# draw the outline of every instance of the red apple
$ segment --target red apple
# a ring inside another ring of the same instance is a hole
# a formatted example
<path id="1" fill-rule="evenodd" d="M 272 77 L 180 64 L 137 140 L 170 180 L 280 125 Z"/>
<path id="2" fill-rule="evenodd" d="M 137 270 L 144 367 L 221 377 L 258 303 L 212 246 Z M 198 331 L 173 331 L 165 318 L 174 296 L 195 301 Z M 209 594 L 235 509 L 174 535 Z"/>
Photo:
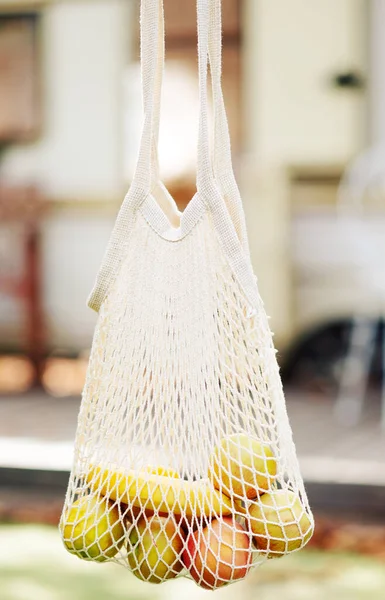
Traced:
<path id="1" fill-rule="evenodd" d="M 206 589 L 216 589 L 225 585 L 230 582 L 244 578 L 250 569 L 252 557 L 250 537 L 242 526 L 229 516 L 218 519 L 214 519 L 204 528 L 191 533 L 187 540 L 186 547 L 182 555 L 183 563 L 196 583 Z"/>

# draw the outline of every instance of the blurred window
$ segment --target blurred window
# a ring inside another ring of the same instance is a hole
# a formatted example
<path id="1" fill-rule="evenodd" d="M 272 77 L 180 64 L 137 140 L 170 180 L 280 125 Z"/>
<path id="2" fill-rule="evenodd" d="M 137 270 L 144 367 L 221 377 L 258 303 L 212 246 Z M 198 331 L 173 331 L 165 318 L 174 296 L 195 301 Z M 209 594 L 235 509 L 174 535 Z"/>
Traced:
<path id="1" fill-rule="evenodd" d="M 37 19 L 36 15 L 0 15 L 0 22 L 0 142 L 10 142 L 20 139 L 28 139 L 35 135 L 39 124 L 38 89 L 38 73 L 36 39 Z"/>

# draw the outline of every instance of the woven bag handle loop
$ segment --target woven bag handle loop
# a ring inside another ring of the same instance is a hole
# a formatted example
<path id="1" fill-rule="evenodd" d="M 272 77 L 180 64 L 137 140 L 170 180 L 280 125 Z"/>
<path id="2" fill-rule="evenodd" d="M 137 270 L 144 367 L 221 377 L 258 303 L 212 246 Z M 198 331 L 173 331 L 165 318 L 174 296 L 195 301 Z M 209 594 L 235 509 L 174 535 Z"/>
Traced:
<path id="1" fill-rule="evenodd" d="M 142 0 L 140 20 L 141 61 L 144 119 L 140 146 L 136 168 L 130 188 L 124 199 L 119 211 L 110 239 L 92 290 L 88 299 L 88 306 L 98 312 L 102 305 L 113 281 L 116 279 L 130 234 L 135 222 L 135 214 L 150 192 L 153 180 L 157 176 L 158 170 L 157 149 L 157 131 L 159 122 L 160 98 L 163 70 L 164 54 L 164 33 L 163 0 Z"/>
<path id="2" fill-rule="evenodd" d="M 244 251 L 249 252 L 244 212 L 238 187 L 234 175 L 231 156 L 231 143 L 221 82 L 222 52 L 222 41 L 221 0 L 197 0 L 198 50 L 200 105 L 199 120 L 197 187 L 202 193 L 211 209 L 222 213 L 222 221 L 225 217 L 222 208 L 226 208 L 238 239 Z M 209 64 L 211 74 L 213 103 L 214 107 L 214 140 L 211 157 L 209 139 L 207 82 Z"/>
<path id="3" fill-rule="evenodd" d="M 163 0 L 141 0 L 140 27 L 141 68 L 142 78 L 142 91 L 144 115 L 144 121 L 137 164 L 132 183 L 134 187 L 144 191 L 143 200 L 150 191 L 153 180 L 159 177 L 158 155 L 157 151 L 159 131 L 161 90 L 164 66 L 164 17 Z"/>
<path id="4" fill-rule="evenodd" d="M 159 169 L 158 146 L 160 123 L 161 99 L 162 86 L 165 61 L 165 33 L 164 10 L 164 0 L 159 0 L 158 23 L 158 38 L 157 65 L 154 92 L 153 121 L 152 131 L 151 170 L 152 180 L 159 181 Z"/>
<path id="5" fill-rule="evenodd" d="M 158 174 L 157 146 L 160 106 L 160 93 L 162 80 L 164 56 L 164 31 L 163 0 L 141 0 L 141 57 L 144 115 L 144 122 L 137 166 L 132 183 L 119 212 L 108 246 L 93 289 L 88 300 L 88 305 L 98 312 L 111 286 L 117 275 L 136 218 L 135 213 L 151 192 L 152 185 Z M 216 183 L 211 162 L 209 144 L 207 83 L 210 40 L 214 30 L 219 38 L 219 53 L 218 49 L 218 37 L 211 40 L 214 70 L 213 91 L 216 95 L 216 113 L 222 121 L 216 126 L 216 130 L 229 139 L 227 121 L 223 121 L 225 114 L 220 79 L 220 23 L 217 19 L 220 14 L 220 4 L 212 5 L 212 0 L 197 0 L 198 20 L 198 52 L 200 107 L 198 149 L 197 188 L 203 200 L 211 211 L 215 227 L 221 238 L 223 247 L 247 295 L 251 300 L 255 295 L 255 289 L 247 243 L 239 225 L 244 218 L 241 203 L 238 207 L 234 201 L 239 194 L 233 175 Z M 222 149 L 227 165 L 231 164 L 230 146 L 226 152 Z M 221 193 L 221 186 L 227 187 L 227 195 Z M 226 171 L 221 163 L 221 174 Z M 210 35 L 210 22 L 212 29 Z"/>
<path id="6" fill-rule="evenodd" d="M 208 96 L 207 91 L 209 48 L 210 0 L 197 0 L 197 20 L 198 42 L 198 62 L 199 84 L 199 119 L 198 140 L 197 173 L 197 188 L 209 201 L 215 188 L 215 184 L 213 170 L 211 163 L 209 141 L 208 112 Z"/>
<path id="7" fill-rule="evenodd" d="M 229 213 L 241 243 L 247 250 L 247 235 L 243 207 L 233 170 L 231 155 L 231 143 L 221 82 L 222 44 L 221 0 L 198 0 L 197 12 L 198 24 L 198 55 L 200 50 L 200 113 L 201 117 L 200 138 L 198 142 L 198 156 L 201 151 L 201 157 L 198 161 L 198 187 L 213 186 L 212 178 L 206 183 L 204 175 L 201 179 L 199 173 L 212 174 L 222 193 Z M 150 190 L 153 183 L 159 181 L 158 139 L 159 135 L 161 92 L 164 67 L 165 47 L 164 24 L 164 0 L 141 0 L 141 57 L 143 100 L 145 118 L 138 161 L 133 182 L 145 191 L 144 197 Z M 207 65 L 210 64 L 214 113 L 214 129 L 212 159 L 210 159 L 209 140 L 207 83 Z"/>
<path id="8" fill-rule="evenodd" d="M 214 161 L 211 160 L 209 140 L 207 83 L 210 49 L 212 54 L 213 82 L 213 90 L 215 97 L 217 123 L 215 130 L 223 136 L 225 151 L 225 168 L 229 167 L 232 171 L 230 147 L 230 140 L 223 100 L 221 85 L 221 49 L 220 4 L 213 4 L 213 0 L 197 0 L 198 52 L 199 87 L 200 107 L 199 118 L 198 151 L 197 184 L 198 192 L 209 209 L 212 216 L 214 227 L 220 239 L 222 248 L 232 269 L 252 307 L 256 307 L 258 300 L 258 292 L 255 278 L 253 273 L 244 223 L 244 214 L 237 187 L 233 176 L 226 180 L 222 179 L 223 171 L 220 180 L 216 180 L 214 170 Z M 227 197 L 223 195 L 222 187 L 225 182 L 228 186 L 233 181 L 234 185 L 227 189 Z"/>
<path id="9" fill-rule="evenodd" d="M 222 75 L 222 0 L 210 0 L 209 45 L 209 59 L 211 76 L 214 116 L 214 137 L 212 158 L 214 175 L 215 179 L 219 186 L 239 239 L 247 252 L 248 244 L 245 217 L 241 197 L 234 173 L 231 154 L 231 141 L 221 81 Z"/>

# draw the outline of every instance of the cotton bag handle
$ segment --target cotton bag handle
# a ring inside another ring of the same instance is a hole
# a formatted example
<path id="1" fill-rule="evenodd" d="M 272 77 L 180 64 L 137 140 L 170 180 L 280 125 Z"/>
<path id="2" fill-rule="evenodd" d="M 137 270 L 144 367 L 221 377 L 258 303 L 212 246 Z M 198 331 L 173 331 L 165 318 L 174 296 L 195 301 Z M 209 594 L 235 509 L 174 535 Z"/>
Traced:
<path id="1" fill-rule="evenodd" d="M 163 70 L 164 50 L 163 9 L 163 0 L 142 0 L 140 18 L 141 61 L 144 119 L 140 147 L 135 173 L 130 188 L 123 201 L 107 246 L 94 286 L 88 299 L 88 306 L 98 313 L 112 284 L 117 276 L 130 234 L 135 222 L 135 213 L 147 197 L 151 189 L 153 177 L 158 175 L 158 163 L 156 151 L 160 104 L 160 94 Z"/>
<path id="2" fill-rule="evenodd" d="M 242 203 L 233 170 L 231 155 L 231 143 L 221 82 L 222 44 L 221 0 L 209 0 L 209 14 L 207 14 L 207 5 L 198 11 L 198 34 L 205 45 L 208 35 L 208 50 L 207 54 L 210 64 L 214 112 L 214 139 L 212 155 L 212 166 L 208 152 L 208 126 L 205 135 L 206 143 L 206 172 L 212 169 L 216 181 L 221 191 L 238 236 L 246 251 L 248 247 L 245 221 Z M 134 180 L 140 187 L 149 192 L 154 182 L 159 180 L 158 143 L 160 116 L 160 104 L 165 52 L 164 33 L 164 13 L 163 0 L 154 0 L 152 8 L 147 0 L 142 0 L 141 11 L 141 57 L 144 112 L 146 116 L 142 137 L 140 154 Z M 152 87 L 147 83 L 151 78 L 155 78 Z M 205 97 L 201 98 L 201 110 Z M 207 71 L 203 80 L 207 81 Z"/>
<path id="3" fill-rule="evenodd" d="M 242 243 L 247 248 L 247 235 L 243 207 L 233 170 L 231 155 L 231 143 L 221 82 L 222 48 L 222 17 L 221 0 L 209 0 L 210 14 L 201 23 L 202 12 L 198 11 L 198 35 L 204 33 L 209 25 L 208 35 L 209 43 L 208 53 L 211 75 L 214 112 L 214 139 L 212 155 L 212 167 L 215 179 L 220 188 L 238 236 Z M 165 51 L 164 36 L 164 13 L 163 0 L 159 0 L 158 9 L 158 31 L 157 60 L 152 108 L 151 161 L 148 150 L 149 132 L 145 133 L 142 138 L 142 147 L 147 148 L 146 158 L 138 163 L 136 179 L 143 182 L 142 187 L 149 189 L 152 183 L 159 180 L 158 142 L 160 117 L 160 103 Z M 141 30 L 143 98 L 145 111 L 151 108 L 148 96 L 149 92 L 147 72 L 147 66 L 146 57 L 143 51 L 148 45 L 146 35 L 148 31 L 145 23 L 146 19 L 151 18 L 143 0 L 142 5 Z M 155 47 L 153 40 L 150 47 Z"/>
<path id="4" fill-rule="evenodd" d="M 231 153 L 231 142 L 221 81 L 222 67 L 222 11 L 221 0 L 210 0 L 209 47 L 209 58 L 212 86 L 212 90 L 214 114 L 214 138 L 212 158 L 214 175 L 216 180 L 219 185 L 238 236 L 245 250 L 248 251 L 248 244 L 245 217 L 241 198 L 233 169 Z"/>
<path id="5" fill-rule="evenodd" d="M 234 174 L 231 156 L 231 142 L 221 82 L 222 52 L 222 19 L 221 0 L 197 0 L 198 37 L 198 56 L 200 87 L 200 120 L 198 150 L 198 169 L 197 178 L 198 188 L 211 187 L 210 176 L 213 175 L 216 184 L 219 188 L 224 200 L 238 237 L 244 250 L 248 253 L 248 245 L 244 211 L 239 191 Z M 210 66 L 214 115 L 214 140 L 211 160 L 209 149 L 207 81 L 208 75 L 208 63 Z M 212 191 L 208 194 L 213 195 Z"/>
<path id="6" fill-rule="evenodd" d="M 141 68 L 142 78 L 142 92 L 144 115 L 144 121 L 137 164 L 132 183 L 132 188 L 144 191 L 143 200 L 150 191 L 153 179 L 158 178 L 158 155 L 157 151 L 159 130 L 161 89 L 164 65 L 164 23 L 163 0 L 141 0 L 140 27 Z"/>
<path id="7" fill-rule="evenodd" d="M 222 236 L 226 241 L 226 251 L 234 263 L 245 263 L 244 257 L 238 245 L 242 238 L 242 226 L 243 210 L 241 204 L 238 214 L 231 202 L 235 192 L 239 194 L 232 171 L 231 163 L 230 142 L 221 86 L 221 59 L 220 4 L 211 5 L 212 0 L 197 0 L 198 22 L 198 51 L 200 106 L 198 150 L 197 186 L 201 196 L 210 208 L 218 228 L 222 230 Z M 111 283 L 116 277 L 129 233 L 135 221 L 134 214 L 147 197 L 158 174 L 157 144 L 159 124 L 160 96 L 164 58 L 164 29 L 163 0 L 141 0 L 141 56 L 144 120 L 139 155 L 133 181 L 120 209 L 95 285 L 88 301 L 90 307 L 98 311 L 105 298 Z M 210 22 L 212 30 L 220 37 L 213 38 L 211 49 L 214 68 L 213 91 L 216 95 L 216 113 L 222 120 L 215 128 L 228 145 L 227 149 L 223 147 L 220 156 L 224 156 L 225 160 L 221 162 L 221 184 L 231 192 L 225 200 L 229 207 L 228 211 L 215 182 L 209 147 L 207 83 L 208 73 Z M 247 264 L 245 278 L 249 280 L 243 287 L 250 287 L 250 268 Z"/>
<path id="8" fill-rule="evenodd" d="M 253 272 L 248 247 L 244 222 L 244 214 L 235 180 L 233 175 L 227 180 L 215 181 L 213 165 L 210 155 L 208 127 L 208 101 L 207 90 L 208 68 L 210 48 L 210 23 L 213 63 L 213 88 L 217 99 L 216 106 L 218 123 L 216 133 L 221 132 L 226 150 L 224 154 L 225 160 L 224 167 L 232 171 L 229 134 L 221 87 L 220 58 L 221 33 L 220 22 L 220 4 L 213 5 L 211 0 L 197 0 L 199 90 L 200 102 L 198 150 L 197 186 L 199 195 L 209 208 L 212 216 L 213 224 L 220 239 L 222 248 L 230 266 L 251 305 L 251 313 L 258 302 L 258 292 L 255 278 Z M 231 184 L 235 185 L 228 188 L 231 192 L 231 197 L 224 198 L 220 188 L 223 183 Z M 231 208 L 234 218 L 231 218 L 231 212 L 227 207 Z M 235 190 L 239 196 L 234 196 Z M 235 198 L 238 204 L 233 204 Z M 215 31 L 217 37 L 212 36 Z"/>

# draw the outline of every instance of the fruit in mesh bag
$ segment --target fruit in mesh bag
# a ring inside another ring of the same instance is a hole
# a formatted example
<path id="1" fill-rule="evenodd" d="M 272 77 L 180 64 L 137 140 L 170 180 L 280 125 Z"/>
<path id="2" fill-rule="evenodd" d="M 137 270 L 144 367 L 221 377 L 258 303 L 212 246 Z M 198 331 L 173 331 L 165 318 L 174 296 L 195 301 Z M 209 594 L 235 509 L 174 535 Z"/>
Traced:
<path id="1" fill-rule="evenodd" d="M 181 554 L 184 546 L 185 536 L 184 532 L 180 529 L 172 516 L 155 516 L 149 517 L 143 516 L 132 528 L 129 533 L 128 550 L 128 563 L 135 576 L 145 581 L 157 584 L 169 579 L 175 578 L 182 570 Z"/>
<path id="2" fill-rule="evenodd" d="M 91 466 L 86 476 L 87 483 L 92 490 L 126 505 L 144 510 L 149 513 L 156 513 L 173 514 L 188 518 L 204 516 L 210 517 L 218 514 L 231 515 L 233 508 L 233 504 L 230 499 L 220 492 L 216 490 L 206 481 L 187 481 L 179 478 L 161 475 L 148 470 L 136 471 Z"/>
<path id="3" fill-rule="evenodd" d="M 303 547 L 309 540 L 313 533 L 313 525 L 298 495 L 289 490 L 277 490 L 265 494 L 256 502 L 249 507 L 250 525 L 257 548 L 267 552 L 269 558 L 274 558 Z"/>
<path id="4" fill-rule="evenodd" d="M 274 455 L 269 445 L 261 443 L 257 440 L 244 434 L 235 434 L 222 439 L 220 443 L 215 449 L 209 463 L 209 477 L 215 488 L 221 491 L 230 497 L 234 496 L 240 499 L 253 499 L 271 489 L 277 472 L 277 463 Z"/>
<path id="5" fill-rule="evenodd" d="M 150 473 L 157 475 L 173 478 L 180 478 L 180 476 L 178 472 L 173 469 L 168 467 L 158 466 L 148 466 L 146 467 L 145 467 L 144 471 L 148 471 Z"/>
<path id="6" fill-rule="evenodd" d="M 214 519 L 204 528 L 200 528 L 189 535 L 183 555 L 183 561 L 191 576 L 198 585 L 206 589 L 217 589 L 232 581 L 236 581 L 245 577 L 250 569 L 252 558 L 251 543 L 250 536 L 240 524 L 230 517 Z"/>
<path id="7" fill-rule="evenodd" d="M 99 562 L 103 562 L 115 556 L 123 544 L 125 532 L 120 516 L 119 509 L 116 504 L 104 498 L 89 495 L 77 499 L 64 513 L 60 524 L 60 528 L 64 544 L 68 551 L 84 559 L 91 559 Z"/>

